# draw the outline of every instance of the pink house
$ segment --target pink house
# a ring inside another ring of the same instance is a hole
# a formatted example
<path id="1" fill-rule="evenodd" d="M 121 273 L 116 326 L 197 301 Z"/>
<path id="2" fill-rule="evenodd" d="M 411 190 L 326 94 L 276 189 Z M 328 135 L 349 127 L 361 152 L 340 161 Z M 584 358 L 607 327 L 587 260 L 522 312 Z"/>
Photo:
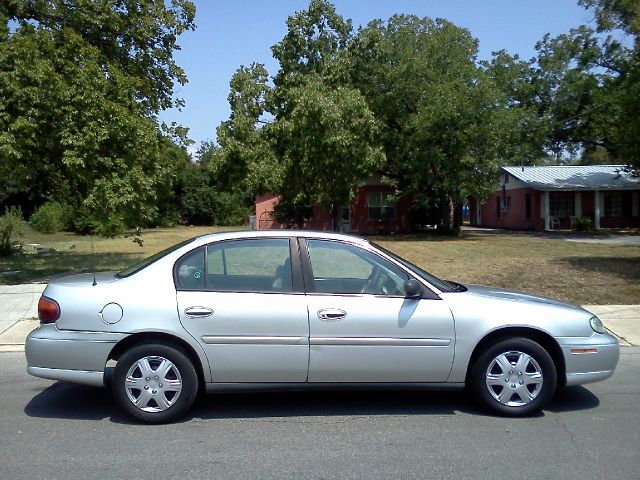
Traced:
<path id="1" fill-rule="evenodd" d="M 595 229 L 605 228 L 640 227 L 640 178 L 635 178 L 623 171 L 623 165 L 595 165 L 593 166 L 560 166 L 524 167 L 518 166 L 502 167 L 500 174 L 500 182 L 496 191 L 483 203 L 471 202 L 471 225 L 497 228 L 535 230 L 567 229 L 572 227 L 576 220 L 581 217 L 591 217 Z"/>
<path id="2" fill-rule="evenodd" d="M 355 193 L 349 205 L 344 205 L 341 210 L 341 231 L 347 233 L 368 234 L 406 232 L 411 230 L 411 222 L 409 216 L 410 201 L 405 199 L 397 201 L 393 199 L 393 188 L 381 182 L 380 177 L 375 177 L 354 187 Z M 280 229 L 285 227 L 274 218 L 273 210 L 280 197 L 273 194 L 265 194 L 257 197 L 255 202 L 256 214 L 256 229 Z M 312 207 L 313 215 L 304 225 L 304 229 L 319 230 L 332 230 L 332 220 L 330 212 L 326 209 L 317 205 Z"/>

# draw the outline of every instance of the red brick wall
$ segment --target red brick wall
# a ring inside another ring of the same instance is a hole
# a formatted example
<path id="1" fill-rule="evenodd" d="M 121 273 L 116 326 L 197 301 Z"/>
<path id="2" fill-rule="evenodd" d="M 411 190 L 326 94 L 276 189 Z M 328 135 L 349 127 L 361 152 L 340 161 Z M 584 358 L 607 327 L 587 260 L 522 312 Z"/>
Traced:
<path id="1" fill-rule="evenodd" d="M 351 215 L 351 232 L 363 234 L 406 232 L 411 230 L 411 223 L 409 217 L 410 200 L 403 199 L 396 203 L 396 214 L 395 219 L 381 221 L 368 219 L 368 211 L 367 196 L 369 192 L 393 192 L 392 187 L 376 185 L 358 187 L 356 194 L 350 205 Z M 270 215 L 279 198 L 271 193 L 256 197 L 256 228 L 261 230 L 268 229 L 279 229 L 286 228 Z M 330 212 L 321 206 L 314 206 L 314 216 L 304 224 L 304 229 L 332 231 L 332 220 Z"/>
<path id="2" fill-rule="evenodd" d="M 278 202 L 278 197 L 272 194 L 267 194 L 263 195 L 256 196 L 255 206 L 256 210 L 256 227 L 258 230 L 275 229 L 283 228 L 283 226 L 276 221 L 271 215 L 274 205 Z"/>
<path id="3" fill-rule="evenodd" d="M 356 195 L 352 201 L 351 206 L 351 232 L 362 234 L 389 233 L 407 232 L 411 230 L 411 223 L 409 217 L 410 200 L 406 199 L 402 199 L 397 202 L 395 208 L 395 218 L 386 220 L 373 220 L 368 218 L 368 208 L 367 197 L 370 192 L 394 192 L 392 187 L 377 185 L 375 186 L 366 186 L 358 187 Z"/>
<path id="4" fill-rule="evenodd" d="M 510 198 L 510 205 L 505 209 L 500 211 L 500 216 L 497 215 L 497 203 L 496 198 L 500 199 L 501 205 L 503 200 L 502 192 L 497 192 L 489 197 L 481 207 L 481 226 L 496 228 L 517 229 L 533 229 L 542 228 L 544 222 L 540 218 L 540 201 L 539 192 L 529 188 L 520 188 L 505 191 L 505 198 Z M 531 216 L 528 220 L 525 215 L 526 211 L 526 194 L 529 194 L 531 199 Z"/>
<path id="5" fill-rule="evenodd" d="M 501 211 L 499 219 L 496 214 L 496 197 L 502 198 L 502 192 L 497 192 L 489 197 L 481 207 L 481 226 L 496 228 L 517 229 L 528 229 L 543 230 L 545 226 L 541 210 L 541 205 L 544 192 L 523 188 L 521 189 L 506 190 L 506 196 L 511 198 L 511 206 L 505 211 Z M 600 221 L 601 228 L 607 228 L 636 227 L 640 226 L 640 217 L 627 216 L 615 217 L 609 217 L 601 216 Z M 591 191 L 580 191 L 581 216 L 593 218 L 595 213 L 595 193 Z M 531 193 L 531 220 L 526 220 L 525 215 L 525 193 Z M 570 229 L 570 218 L 560 218 L 560 229 Z M 601 215 L 604 215 L 604 210 L 600 209 Z M 602 190 L 600 196 L 605 195 Z M 474 210 L 472 209 L 472 219 Z"/>
<path id="6" fill-rule="evenodd" d="M 282 229 L 286 226 L 277 221 L 272 215 L 275 204 L 280 200 L 278 196 L 271 194 L 264 194 L 256 197 L 255 205 L 256 211 L 256 228 L 260 230 L 275 229 Z M 313 216 L 310 220 L 305 222 L 304 228 L 312 230 L 331 230 L 332 225 L 332 221 L 330 213 L 322 207 L 318 206 L 314 206 L 313 212 Z"/>

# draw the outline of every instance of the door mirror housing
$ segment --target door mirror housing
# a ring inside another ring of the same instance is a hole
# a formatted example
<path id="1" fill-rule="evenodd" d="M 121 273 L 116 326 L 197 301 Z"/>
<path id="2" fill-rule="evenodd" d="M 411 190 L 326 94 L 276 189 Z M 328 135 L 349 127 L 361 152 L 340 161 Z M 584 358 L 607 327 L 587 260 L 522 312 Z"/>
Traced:
<path id="1" fill-rule="evenodd" d="M 418 280 L 414 279 L 409 279 L 404 283 L 405 293 L 405 298 L 416 299 L 421 298 L 423 293 L 423 289 L 422 284 Z"/>

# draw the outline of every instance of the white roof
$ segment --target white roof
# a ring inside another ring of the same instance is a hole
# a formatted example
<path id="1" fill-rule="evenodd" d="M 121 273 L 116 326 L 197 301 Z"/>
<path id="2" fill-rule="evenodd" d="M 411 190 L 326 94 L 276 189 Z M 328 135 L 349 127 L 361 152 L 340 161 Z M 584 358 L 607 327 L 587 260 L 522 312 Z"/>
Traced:
<path id="1" fill-rule="evenodd" d="M 630 174 L 625 172 L 622 165 L 595 165 L 591 166 L 506 166 L 501 168 L 531 188 L 546 190 L 560 189 L 567 190 L 640 190 L 640 178 L 633 178 Z"/>

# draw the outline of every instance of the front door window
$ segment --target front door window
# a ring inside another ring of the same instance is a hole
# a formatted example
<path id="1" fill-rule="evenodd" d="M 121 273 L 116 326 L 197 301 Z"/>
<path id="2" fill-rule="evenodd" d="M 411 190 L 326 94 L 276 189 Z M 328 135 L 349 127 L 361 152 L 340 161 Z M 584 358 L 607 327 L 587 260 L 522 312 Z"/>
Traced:
<path id="1" fill-rule="evenodd" d="M 409 277 L 404 271 L 383 258 L 368 251 L 351 245 L 333 241 L 317 240 L 309 240 L 307 243 L 315 286 L 315 293 L 354 294 L 362 293 L 366 294 L 404 296 L 404 283 Z"/>

